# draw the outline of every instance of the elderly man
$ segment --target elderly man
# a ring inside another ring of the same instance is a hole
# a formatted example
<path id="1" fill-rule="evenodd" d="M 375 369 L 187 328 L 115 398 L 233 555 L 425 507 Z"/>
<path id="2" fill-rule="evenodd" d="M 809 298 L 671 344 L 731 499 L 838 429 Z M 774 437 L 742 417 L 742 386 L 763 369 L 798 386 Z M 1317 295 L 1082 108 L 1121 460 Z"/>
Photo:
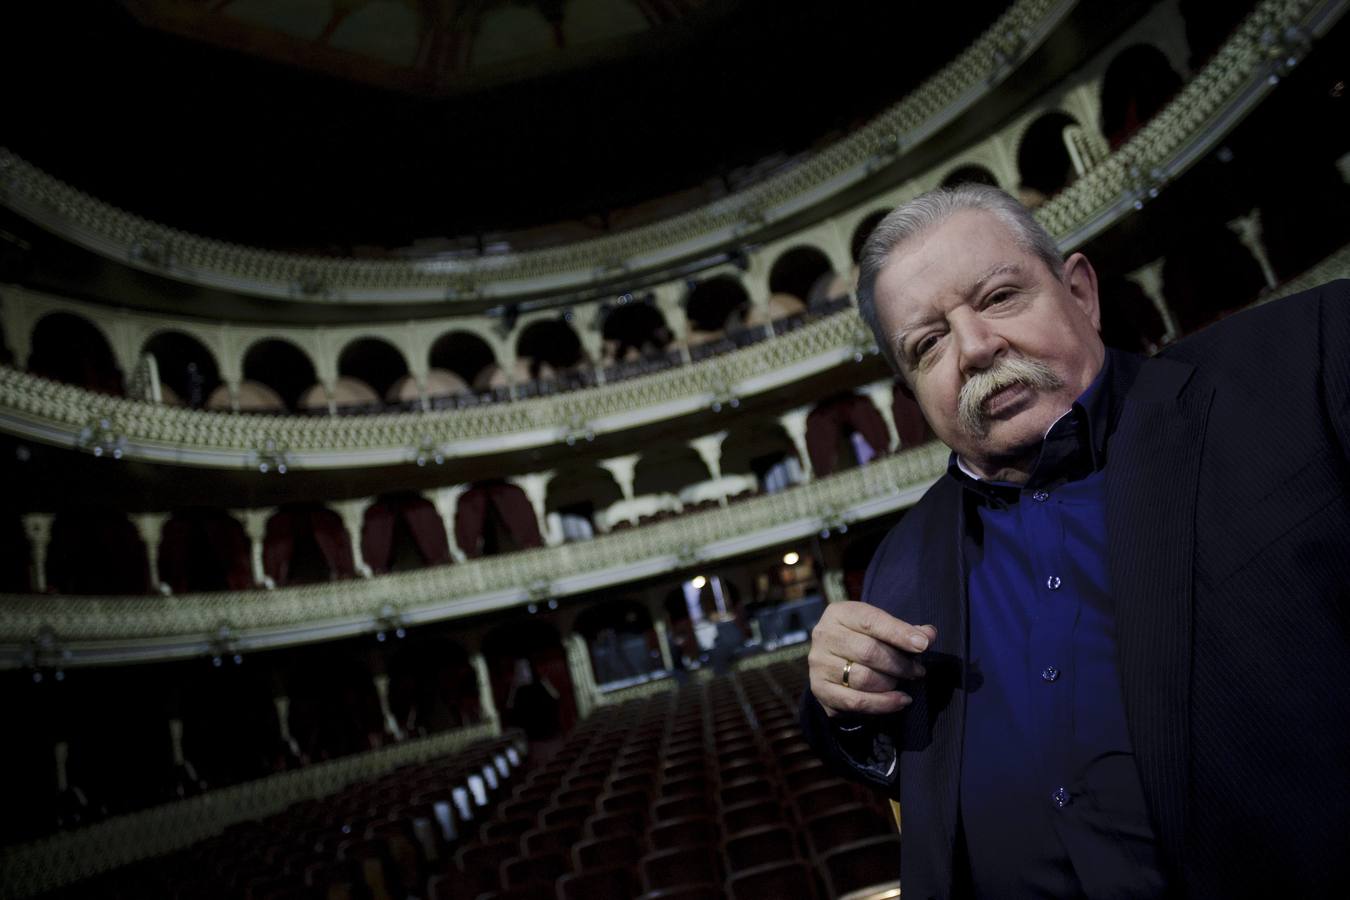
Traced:
<path id="1" fill-rule="evenodd" d="M 1102 347 L 1096 273 L 1081 252 L 1063 259 L 1052 239 L 1016 201 L 991 187 L 965 186 L 922 196 L 889 214 L 864 247 L 859 288 L 860 309 L 937 436 L 953 450 L 947 473 L 887 536 L 870 565 L 862 603 L 833 603 L 814 630 L 802 719 L 816 749 L 840 769 L 901 801 L 906 822 L 900 874 L 906 898 L 1350 896 L 1350 465 L 1350 282 L 1341 282 L 1232 317 L 1147 360 Z"/>

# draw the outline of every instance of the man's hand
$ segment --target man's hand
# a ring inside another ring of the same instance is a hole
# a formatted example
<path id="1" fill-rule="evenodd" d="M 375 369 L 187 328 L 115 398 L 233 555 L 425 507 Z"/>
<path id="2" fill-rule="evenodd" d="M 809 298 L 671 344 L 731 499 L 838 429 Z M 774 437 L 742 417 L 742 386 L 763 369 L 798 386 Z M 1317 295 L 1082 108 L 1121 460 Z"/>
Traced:
<path id="1" fill-rule="evenodd" d="M 844 601 L 829 604 L 812 633 L 812 646 L 808 657 L 810 690 L 830 717 L 843 713 L 882 714 L 900 711 L 913 701 L 909 695 L 896 689 L 898 681 L 922 678 L 926 672 L 914 656 L 928 647 L 937 635 L 933 625 L 913 626 L 874 607 L 860 602 Z M 846 665 L 848 669 L 848 686 L 843 684 Z"/>

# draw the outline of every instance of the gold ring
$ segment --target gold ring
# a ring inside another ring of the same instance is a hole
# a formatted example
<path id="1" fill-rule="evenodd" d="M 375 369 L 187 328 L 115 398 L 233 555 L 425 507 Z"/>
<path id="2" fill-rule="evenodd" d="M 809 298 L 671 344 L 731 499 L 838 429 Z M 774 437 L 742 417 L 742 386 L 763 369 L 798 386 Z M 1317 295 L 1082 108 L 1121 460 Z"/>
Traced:
<path id="1" fill-rule="evenodd" d="M 852 666 L 854 661 L 846 660 L 843 669 L 841 685 L 847 688 L 849 687 L 849 680 Z"/>

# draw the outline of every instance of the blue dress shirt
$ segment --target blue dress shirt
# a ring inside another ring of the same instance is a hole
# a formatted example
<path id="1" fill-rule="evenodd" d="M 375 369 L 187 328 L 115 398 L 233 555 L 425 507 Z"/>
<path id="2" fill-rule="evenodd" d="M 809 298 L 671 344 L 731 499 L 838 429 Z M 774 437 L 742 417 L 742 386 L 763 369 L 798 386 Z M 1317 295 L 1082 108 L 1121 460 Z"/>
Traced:
<path id="1" fill-rule="evenodd" d="M 1128 733 L 1118 669 L 1106 539 L 1104 466 L 1109 435 L 1127 384 L 1116 384 L 1110 356 L 1092 385 L 1050 430 L 1028 481 L 1022 485 L 982 481 L 971 476 L 953 455 L 948 473 L 965 487 L 965 555 L 969 617 L 969 681 L 960 788 L 962 834 L 973 893 L 982 898 L 1052 897 L 1145 898 L 1164 894 L 1162 871 Z"/>

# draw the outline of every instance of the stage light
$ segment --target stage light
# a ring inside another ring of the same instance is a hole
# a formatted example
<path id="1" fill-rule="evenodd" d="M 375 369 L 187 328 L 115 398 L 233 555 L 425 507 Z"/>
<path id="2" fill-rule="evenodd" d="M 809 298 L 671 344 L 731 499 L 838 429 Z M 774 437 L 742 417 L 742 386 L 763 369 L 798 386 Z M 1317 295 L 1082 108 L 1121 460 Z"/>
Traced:
<path id="1" fill-rule="evenodd" d="M 782 560 L 784 565 L 791 566 L 796 565 L 800 561 L 800 557 L 798 553 L 794 551 L 790 551 L 784 555 Z"/>
<path id="2" fill-rule="evenodd" d="M 691 583 L 694 588 L 700 590 L 706 586 L 707 580 L 704 576 L 698 575 L 692 579 Z"/>

